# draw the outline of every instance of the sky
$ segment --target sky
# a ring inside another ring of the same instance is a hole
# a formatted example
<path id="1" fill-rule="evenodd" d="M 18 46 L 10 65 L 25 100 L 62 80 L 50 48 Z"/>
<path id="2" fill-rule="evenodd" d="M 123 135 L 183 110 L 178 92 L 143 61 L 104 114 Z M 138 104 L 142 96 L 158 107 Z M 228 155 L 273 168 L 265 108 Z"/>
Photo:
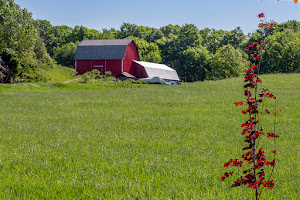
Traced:
<path id="1" fill-rule="evenodd" d="M 300 21 L 300 1 L 296 4 L 291 0 L 195 0 L 146 0 L 148 1 L 140 0 L 15 0 L 15 3 L 19 4 L 21 8 L 26 8 L 32 15 L 34 19 L 49 20 L 53 26 L 62 25 L 66 25 L 72 27 L 78 25 L 97 30 L 108 29 L 112 28 L 119 29 L 123 22 L 130 23 L 142 26 L 148 26 L 158 28 L 171 24 L 175 25 L 192 24 L 196 25 L 199 29 L 210 28 L 228 30 L 232 30 L 240 26 L 245 34 L 256 31 L 259 20 L 256 16 L 263 11 L 267 19 L 280 23 L 290 20 L 295 20 Z"/>

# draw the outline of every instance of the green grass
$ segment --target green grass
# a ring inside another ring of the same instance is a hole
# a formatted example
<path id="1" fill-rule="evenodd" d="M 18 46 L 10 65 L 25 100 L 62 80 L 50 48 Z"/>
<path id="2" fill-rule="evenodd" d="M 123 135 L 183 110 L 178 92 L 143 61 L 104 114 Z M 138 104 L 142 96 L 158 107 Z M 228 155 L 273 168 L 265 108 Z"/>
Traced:
<path id="1" fill-rule="evenodd" d="M 138 88 L 143 87 L 141 88 L 149 87 L 149 85 L 147 84 L 128 84 L 125 82 L 110 82 L 102 81 L 86 84 L 80 83 L 80 81 L 76 80 L 75 80 L 68 83 L 39 83 L 41 82 L 33 83 L 10 84 L 0 84 L 0 94 L 3 93 L 22 93 L 45 92 L 68 92 L 75 91 L 73 92 L 86 91 L 95 91 L 114 90 L 124 88 Z"/>
<path id="2" fill-rule="evenodd" d="M 60 83 L 66 81 L 75 79 L 77 77 L 75 76 L 76 72 L 75 69 L 70 69 L 72 68 L 57 65 L 53 65 L 52 68 L 47 68 L 43 69 L 43 68 L 38 69 L 47 75 L 47 76 L 51 78 L 49 82 L 54 83 Z"/>
<path id="3" fill-rule="evenodd" d="M 226 170 L 222 165 L 231 158 L 240 157 L 243 144 L 240 125 L 246 120 L 241 113 L 241 107 L 235 108 L 232 102 L 243 99 L 242 78 L 218 81 L 209 81 L 173 86 L 142 86 L 138 88 L 129 88 L 101 87 L 96 84 L 80 84 L 76 83 L 60 84 L 34 84 L 0 85 L 0 199 L 252 199 L 253 191 L 247 188 L 230 188 L 233 179 L 222 182 L 220 178 Z M 278 117 L 277 130 L 281 137 L 277 140 L 278 162 L 274 175 L 275 189 L 263 191 L 262 199 L 300 199 L 300 163 L 299 159 L 300 123 L 299 101 L 300 97 L 300 74 L 262 75 L 263 86 L 272 90 L 278 99 L 278 107 L 283 110 Z M 271 124 L 266 122 L 266 130 L 271 128 Z"/>

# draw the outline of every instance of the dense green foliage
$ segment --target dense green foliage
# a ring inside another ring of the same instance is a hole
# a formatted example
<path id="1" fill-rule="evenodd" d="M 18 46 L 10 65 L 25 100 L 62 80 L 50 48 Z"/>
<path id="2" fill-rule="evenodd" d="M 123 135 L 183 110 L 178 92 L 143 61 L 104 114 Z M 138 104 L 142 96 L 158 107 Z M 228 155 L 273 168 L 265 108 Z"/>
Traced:
<path id="1" fill-rule="evenodd" d="M 219 79 L 238 76 L 242 74 L 242 69 L 250 63 L 247 60 L 247 48 L 248 44 L 254 41 L 260 41 L 262 37 L 260 30 L 248 36 L 244 35 L 239 27 L 231 31 L 208 29 L 198 30 L 193 24 L 187 24 L 180 26 L 171 24 L 160 28 L 154 28 L 134 25 L 136 24 L 123 23 L 118 31 L 114 29 L 98 31 L 77 26 L 74 29 L 66 26 L 51 26 L 50 22 L 43 20 L 37 22 L 41 35 L 45 40 L 48 51 L 61 65 L 74 66 L 71 59 L 75 51 L 74 45 L 84 39 L 117 39 L 130 38 L 134 40 L 138 47 L 141 60 L 166 64 L 177 70 L 182 79 L 188 81 L 193 81 L 209 79 Z M 263 54 L 262 73 L 276 73 L 283 72 L 288 73 L 295 72 L 299 72 L 299 47 L 300 35 L 297 31 L 300 23 L 296 21 L 291 21 L 284 23 L 275 25 L 273 33 L 266 38 L 266 46 Z"/>
<path id="2" fill-rule="evenodd" d="M 0 0 L 0 51 L 5 58 L 6 53 L 12 55 L 13 60 L 10 61 L 6 60 L 10 63 L 6 63 L 11 69 L 14 73 L 14 77 L 18 75 L 25 78 L 28 74 L 32 74 L 36 71 L 39 66 L 47 67 L 51 67 L 53 61 L 48 54 L 45 48 L 44 41 L 40 38 L 38 30 L 34 26 L 35 22 L 32 18 L 31 14 L 26 9 L 22 9 L 12 0 Z M 16 63 L 12 65 L 11 61 L 12 62 L 18 61 L 20 64 Z"/>
<path id="3" fill-rule="evenodd" d="M 71 43 L 64 44 L 60 46 L 56 47 L 54 47 L 53 52 L 53 58 L 59 63 L 64 66 L 70 67 L 73 68 L 74 64 L 74 56 L 76 51 L 77 45 L 76 43 L 70 42 Z"/>
<path id="4" fill-rule="evenodd" d="M 181 79 L 187 81 L 202 81 L 206 79 L 220 79 L 230 77 L 236 77 L 242 74 L 242 70 L 248 63 L 246 60 L 247 48 L 248 44 L 254 41 L 259 41 L 263 37 L 259 29 L 254 33 L 247 36 L 243 33 L 239 27 L 233 30 L 229 31 L 210 29 L 207 28 L 200 30 L 193 24 L 175 25 L 170 24 L 159 28 L 155 28 L 127 23 L 123 23 L 118 30 L 114 29 L 105 29 L 99 31 L 81 26 L 70 27 L 66 26 L 52 26 L 50 22 L 46 20 L 33 20 L 30 13 L 25 9 L 22 9 L 11 0 L 0 0 L 0 52 L 4 49 L 10 49 L 15 52 L 20 63 L 15 75 L 47 81 L 47 77 L 40 69 L 50 68 L 54 66 L 53 58 L 58 64 L 74 68 L 74 57 L 77 44 L 83 40 L 88 39 L 116 39 L 133 38 L 138 47 L 141 60 L 146 61 L 166 64 L 173 68 L 178 72 Z M 300 56 L 300 23 L 296 21 L 290 21 L 285 23 L 275 25 L 273 33 L 266 37 L 261 72 L 264 73 L 283 73 L 299 72 Z"/>
<path id="5" fill-rule="evenodd" d="M 177 72 L 182 75 L 183 75 L 184 79 L 184 81 L 192 81 L 203 80 L 207 77 L 207 72 L 210 68 L 211 55 L 207 49 L 201 46 L 197 47 L 199 48 L 189 48 L 183 51 L 181 56 L 180 56 L 178 65 L 181 67 L 177 67 Z"/>
<path id="6" fill-rule="evenodd" d="M 127 87 L 123 89 L 109 88 L 96 84 L 81 84 L 73 82 L 65 84 L 37 83 L 8 85 L 0 84 L 0 172 L 0 199 L 225 199 L 251 199 L 253 192 L 242 188 L 232 188 L 220 179 L 220 174 L 224 173 L 224 158 L 240 154 L 240 147 L 244 142 L 240 135 L 242 128 L 235 126 L 247 120 L 240 118 L 242 107 L 235 108 L 233 101 L 243 98 L 243 78 L 233 78 L 219 81 L 208 81 L 184 84 L 180 86 L 139 85 L 139 89 Z M 273 175 L 277 184 L 273 190 L 264 190 L 263 196 L 269 199 L 300 199 L 299 155 L 300 133 L 299 121 L 300 115 L 299 105 L 300 93 L 300 74 L 282 74 L 278 75 L 263 75 L 263 87 L 272 88 L 277 97 L 278 109 L 282 109 L 277 119 L 277 130 L 280 137 L 277 141 L 277 165 Z M 272 129 L 273 123 L 265 120 L 265 129 Z"/>
<path id="7" fill-rule="evenodd" d="M 147 42 L 146 40 L 137 38 L 138 37 L 128 37 L 128 39 L 133 39 L 138 47 L 140 60 L 150 62 L 160 63 L 162 62 L 161 53 L 159 48 L 157 44 L 153 42 Z"/>
<path id="8" fill-rule="evenodd" d="M 232 77 L 236 77 L 243 73 L 246 70 L 249 63 L 246 58 L 243 57 L 242 53 L 239 49 L 235 49 L 234 47 L 229 44 L 224 46 L 223 46 L 218 49 L 217 50 L 211 62 L 211 70 L 208 76 L 209 78 L 216 79 L 222 79 Z"/>
<path id="9" fill-rule="evenodd" d="M 264 53 L 264 57 L 261 68 L 263 73 L 280 72 L 285 72 L 283 73 L 291 72 L 295 72 L 300 70 L 300 31 L 295 32 L 291 29 L 286 29 L 282 31 L 274 33 L 274 34 L 266 38 L 266 43 L 265 47 L 266 51 Z"/>
<path id="10" fill-rule="evenodd" d="M 101 74 L 101 73 L 99 70 L 95 69 L 93 70 L 88 72 L 84 74 L 79 78 L 75 81 L 77 81 L 81 83 L 95 84 L 99 86 L 101 88 L 123 88 L 140 87 L 141 84 L 147 84 L 146 82 L 139 80 L 130 79 L 120 80 L 113 76 L 111 76 L 111 72 L 110 71 L 106 71 L 105 74 Z"/>
<path id="11" fill-rule="evenodd" d="M 16 78 L 19 74 L 21 70 L 21 65 L 17 54 L 14 50 L 7 48 L 5 48 L 1 51 L 0 56 L 1 54 L 0 73 L 0 83 L 12 83 L 16 82 L 17 78 Z"/>

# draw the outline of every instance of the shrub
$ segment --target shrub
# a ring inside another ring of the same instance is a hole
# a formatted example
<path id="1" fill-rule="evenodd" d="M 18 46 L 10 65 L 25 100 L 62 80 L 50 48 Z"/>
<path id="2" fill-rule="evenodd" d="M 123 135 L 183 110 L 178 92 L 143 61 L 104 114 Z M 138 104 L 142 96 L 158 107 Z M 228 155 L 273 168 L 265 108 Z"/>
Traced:
<path id="1" fill-rule="evenodd" d="M 242 53 L 239 49 L 235 49 L 232 45 L 226 45 L 218 49 L 211 62 L 211 72 L 208 76 L 209 79 L 223 79 L 225 78 L 236 77 L 242 74 L 247 68 L 246 66 L 250 63 L 243 57 Z"/>
<path id="2" fill-rule="evenodd" d="M 4 63 L 6 67 L 12 73 L 14 78 L 20 74 L 22 67 L 19 60 L 18 55 L 15 51 L 9 48 L 4 48 L 1 53 L 1 56 Z"/>
<path id="3" fill-rule="evenodd" d="M 103 78 L 104 75 L 101 75 L 101 72 L 99 70 L 95 69 L 94 70 L 84 73 L 81 78 L 80 82 L 86 83 L 90 82 L 94 82 Z"/>
<path id="4" fill-rule="evenodd" d="M 22 78 L 27 78 L 31 80 L 31 81 L 40 82 L 47 82 L 51 80 L 51 77 L 43 72 L 38 70 L 39 69 L 30 68 L 28 69 L 24 72 L 22 74 Z"/>
<path id="5" fill-rule="evenodd" d="M 81 79 L 80 82 L 85 83 L 97 83 L 105 81 L 106 82 L 115 82 L 118 80 L 113 76 L 110 75 L 113 74 L 109 71 L 106 71 L 104 76 L 99 70 L 95 69 L 94 70 L 87 72 L 84 74 L 83 74 Z"/>
<path id="6" fill-rule="evenodd" d="M 146 82 L 138 80 L 130 79 L 129 79 L 122 81 L 117 79 L 116 77 L 112 76 L 110 71 L 106 71 L 104 76 L 99 72 L 101 71 L 94 69 L 96 70 L 94 70 L 84 73 L 79 81 L 79 82 L 84 83 L 91 83 L 100 84 L 105 87 L 107 86 L 111 86 L 119 88 L 122 87 L 126 87 L 129 85 L 130 87 L 134 85 L 141 84 L 146 84 Z"/>
<path id="7" fill-rule="evenodd" d="M 1 65 L 1 62 L 0 64 L 0 83 L 17 83 L 19 79 L 18 78 L 14 78 L 13 73 L 8 69 Z"/>

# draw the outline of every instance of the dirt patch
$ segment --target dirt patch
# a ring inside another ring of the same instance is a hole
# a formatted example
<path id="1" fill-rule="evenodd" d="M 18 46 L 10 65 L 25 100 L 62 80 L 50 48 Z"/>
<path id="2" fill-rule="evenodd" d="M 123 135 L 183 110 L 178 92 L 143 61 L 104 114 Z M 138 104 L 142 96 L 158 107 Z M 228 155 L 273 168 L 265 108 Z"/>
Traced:
<path id="1" fill-rule="evenodd" d="M 78 78 L 73 80 L 68 80 L 63 83 L 67 83 L 78 80 L 80 79 Z"/>

